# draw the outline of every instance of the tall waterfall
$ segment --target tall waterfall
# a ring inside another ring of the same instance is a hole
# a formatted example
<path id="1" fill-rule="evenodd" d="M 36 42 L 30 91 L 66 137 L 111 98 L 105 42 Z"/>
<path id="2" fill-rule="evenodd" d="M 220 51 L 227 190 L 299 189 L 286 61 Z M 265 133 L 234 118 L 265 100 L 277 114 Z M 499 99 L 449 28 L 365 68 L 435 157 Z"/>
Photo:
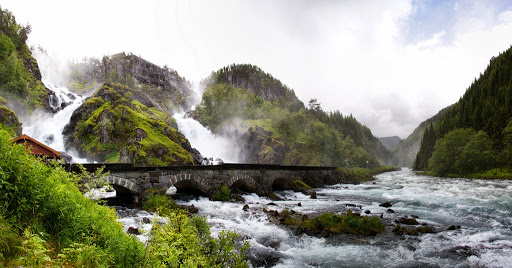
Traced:
<path id="1" fill-rule="evenodd" d="M 25 120 L 23 123 L 23 133 L 33 138 L 58 151 L 65 152 L 73 157 L 72 162 L 79 162 L 83 163 L 88 161 L 85 159 L 80 159 L 75 152 L 65 150 L 64 138 L 62 133 L 65 125 L 69 123 L 72 113 L 84 102 L 85 97 L 75 94 L 65 87 L 59 87 L 51 84 L 47 81 L 42 80 L 48 89 L 49 89 L 56 94 L 50 100 L 50 105 L 55 109 L 60 108 L 62 104 L 68 104 L 63 109 L 54 114 L 42 113 L 38 113 Z"/>
<path id="2" fill-rule="evenodd" d="M 174 114 L 179 130 L 189 141 L 192 147 L 196 148 L 205 158 L 221 159 L 227 163 L 238 163 L 239 162 L 240 149 L 232 139 L 216 135 L 193 118 L 186 118 L 184 113 Z"/>

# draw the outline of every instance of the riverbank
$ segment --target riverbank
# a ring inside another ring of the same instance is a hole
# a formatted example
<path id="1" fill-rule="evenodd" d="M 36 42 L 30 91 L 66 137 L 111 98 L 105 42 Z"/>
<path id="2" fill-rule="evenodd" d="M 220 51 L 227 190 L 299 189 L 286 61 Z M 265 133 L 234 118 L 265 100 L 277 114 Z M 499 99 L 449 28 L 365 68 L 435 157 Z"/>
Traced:
<path id="1" fill-rule="evenodd" d="M 483 172 L 464 174 L 447 174 L 441 177 L 452 178 L 459 178 L 478 179 L 493 180 L 497 179 L 502 180 L 512 180 L 512 170 L 507 169 L 503 168 L 497 168 L 491 169 Z M 416 174 L 420 175 L 431 176 L 439 176 L 431 171 L 416 171 Z"/>

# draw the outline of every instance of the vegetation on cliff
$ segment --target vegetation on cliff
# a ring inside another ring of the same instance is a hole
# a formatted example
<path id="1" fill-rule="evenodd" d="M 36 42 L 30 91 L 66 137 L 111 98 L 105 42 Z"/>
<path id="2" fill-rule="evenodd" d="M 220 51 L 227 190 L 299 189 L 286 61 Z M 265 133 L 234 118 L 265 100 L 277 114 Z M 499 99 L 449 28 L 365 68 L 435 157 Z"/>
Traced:
<path id="1" fill-rule="evenodd" d="M 32 111 L 35 108 L 48 108 L 48 97 L 49 93 L 41 81 L 41 74 L 36 60 L 34 59 L 26 42 L 31 29 L 30 25 L 24 26 L 17 23 L 15 17 L 11 12 L 0 7 L 0 95 L 9 101 L 7 105 L 10 109 L 17 108 L 17 112 L 23 113 Z"/>
<path id="2" fill-rule="evenodd" d="M 176 130 L 175 120 L 166 113 L 155 107 L 148 108 L 144 103 L 148 104 L 152 103 L 142 94 L 120 84 L 113 83 L 104 85 L 78 109 L 73 114 L 70 123 L 65 127 L 66 145 L 76 149 L 83 155 L 90 159 L 109 162 L 129 162 L 141 166 L 160 166 L 178 164 L 193 164 L 192 149 L 187 139 Z"/>
<path id="3" fill-rule="evenodd" d="M 132 89 L 144 92 L 160 110 L 171 112 L 175 112 L 181 109 L 188 109 L 190 104 L 196 97 L 195 93 L 191 90 L 192 86 L 186 79 L 180 76 L 176 71 L 171 69 L 166 66 L 162 68 L 133 54 L 122 52 L 111 56 L 104 56 L 101 60 L 96 58 L 85 58 L 80 62 L 70 64 L 70 74 L 68 86 L 75 91 L 89 91 L 97 88 L 104 83 L 120 83 Z"/>
<path id="4" fill-rule="evenodd" d="M 471 176 L 478 174 L 485 173 L 493 177 L 492 173 L 499 177 L 511 170 L 512 166 L 512 108 L 512 47 L 497 57 L 492 58 L 486 70 L 476 79 L 457 103 L 447 108 L 438 121 L 427 127 L 424 133 L 420 150 L 416 158 L 414 168 L 418 170 L 427 170 L 438 176 Z M 486 172 L 494 169 L 499 169 L 494 172 Z"/>
<path id="5" fill-rule="evenodd" d="M 203 94 L 201 102 L 191 114 L 197 120 L 217 133 L 221 133 L 235 136 L 243 148 L 242 158 L 245 162 L 274 164 L 297 165 L 358 166 L 364 167 L 379 165 L 376 155 L 385 159 L 389 153 L 372 134 L 370 130 L 359 123 L 352 116 L 344 117 L 340 112 L 325 113 L 314 99 L 306 109 L 293 92 L 276 79 L 254 66 L 248 65 L 234 65 L 222 69 L 212 75 L 208 81 L 209 85 Z"/>
<path id="6" fill-rule="evenodd" d="M 18 118 L 14 112 L 10 109 L 2 105 L 6 105 L 7 101 L 2 97 L 0 97 L 0 129 L 1 129 L 5 130 L 8 135 L 13 138 L 14 138 L 21 135 L 22 133 L 21 123 L 19 122 Z"/>

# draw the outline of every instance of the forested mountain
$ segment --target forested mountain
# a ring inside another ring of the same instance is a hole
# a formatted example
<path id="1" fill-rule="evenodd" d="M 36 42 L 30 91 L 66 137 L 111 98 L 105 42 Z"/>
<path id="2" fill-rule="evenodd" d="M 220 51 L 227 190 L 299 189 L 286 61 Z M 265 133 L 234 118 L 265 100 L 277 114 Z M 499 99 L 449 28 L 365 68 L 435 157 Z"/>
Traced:
<path id="1" fill-rule="evenodd" d="M 495 168 L 510 168 L 512 164 L 512 110 L 512 47 L 497 57 L 493 57 L 483 74 L 473 82 L 459 101 L 445 110 L 439 121 L 427 127 L 424 133 L 420 150 L 416 158 L 414 168 L 420 170 L 429 170 L 438 175 L 462 175 L 483 172 Z"/>
<path id="2" fill-rule="evenodd" d="M 41 74 L 36 60 L 33 58 L 29 48 L 26 43 L 27 37 L 31 30 L 30 26 L 24 26 L 17 23 L 15 17 L 10 11 L 4 10 L 0 6 L 0 94 L 6 101 L 5 105 L 17 113 L 22 116 L 33 111 L 36 108 L 52 111 L 48 102 L 50 91 L 41 83 Z"/>
<path id="3" fill-rule="evenodd" d="M 417 155 L 420 149 L 422 139 L 426 128 L 432 124 L 438 121 L 447 108 L 445 108 L 439 112 L 434 116 L 428 119 L 423 122 L 404 140 L 392 151 L 392 157 L 391 164 L 398 167 L 407 167 L 412 168 Z"/>
<path id="4" fill-rule="evenodd" d="M 310 101 L 308 108 L 295 96 L 294 92 L 285 86 L 279 81 L 257 67 L 250 65 L 232 65 L 213 73 L 206 81 L 207 88 L 203 94 L 201 103 L 191 112 L 192 116 L 215 132 L 231 136 L 237 140 L 243 148 L 242 153 L 242 161 L 253 163 L 265 163 L 295 165 L 325 165 L 340 166 L 353 165 L 358 166 L 377 165 L 379 161 L 385 162 L 390 155 L 377 138 L 372 135 L 370 130 L 358 122 L 351 116 L 345 117 L 339 112 L 327 113 L 322 110 L 320 104 L 314 99 Z"/>

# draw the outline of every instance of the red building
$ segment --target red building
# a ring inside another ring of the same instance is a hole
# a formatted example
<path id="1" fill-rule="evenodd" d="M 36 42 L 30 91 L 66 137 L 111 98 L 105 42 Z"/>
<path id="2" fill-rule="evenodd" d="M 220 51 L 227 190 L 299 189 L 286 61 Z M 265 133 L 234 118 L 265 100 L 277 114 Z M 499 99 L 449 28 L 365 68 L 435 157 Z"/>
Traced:
<path id="1" fill-rule="evenodd" d="M 16 138 L 11 142 L 18 144 L 24 144 L 27 149 L 31 154 L 45 158 L 47 160 L 51 159 L 56 160 L 61 158 L 60 153 L 47 146 L 40 142 L 26 135 L 22 135 L 22 136 Z"/>

